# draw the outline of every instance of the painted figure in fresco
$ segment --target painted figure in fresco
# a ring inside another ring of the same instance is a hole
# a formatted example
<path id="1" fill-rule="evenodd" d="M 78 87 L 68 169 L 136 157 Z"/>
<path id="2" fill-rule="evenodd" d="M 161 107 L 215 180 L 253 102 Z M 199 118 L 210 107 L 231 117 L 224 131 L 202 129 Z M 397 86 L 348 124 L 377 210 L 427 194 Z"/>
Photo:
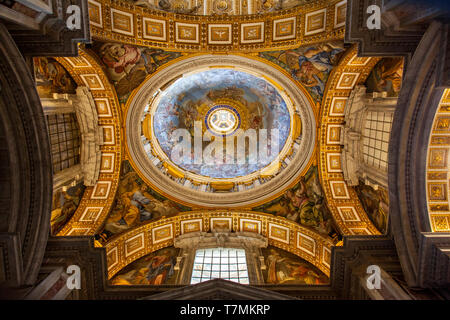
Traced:
<path id="1" fill-rule="evenodd" d="M 99 239 L 104 240 L 103 237 L 116 234 L 124 231 L 145 221 L 155 220 L 164 217 L 169 217 L 175 215 L 181 211 L 176 203 L 155 194 L 139 177 L 132 169 L 128 162 L 124 162 L 123 167 L 123 172 L 120 179 L 115 203 L 111 212 L 106 221 L 103 232 L 99 235 Z"/>
<path id="2" fill-rule="evenodd" d="M 250 128 L 253 129 L 257 129 L 261 128 L 262 122 L 263 121 L 262 116 L 258 115 L 255 115 L 251 120 Z"/>
<path id="3" fill-rule="evenodd" d="M 305 87 L 315 101 L 320 102 L 324 93 L 326 82 L 329 74 L 343 52 L 343 43 L 336 41 L 309 47 L 300 47 L 295 49 L 282 51 L 260 52 L 260 56 L 279 65 L 287 71 L 298 81 Z"/>
<path id="4" fill-rule="evenodd" d="M 313 285 L 318 284 L 326 284 L 328 281 L 326 277 L 315 270 L 305 262 L 301 262 L 300 258 L 296 259 L 284 252 L 271 247 L 268 253 L 269 253 L 266 259 L 267 273 L 266 283 L 272 284 L 293 283 L 297 283 Z"/>
<path id="5" fill-rule="evenodd" d="M 180 56 L 180 53 L 166 52 L 160 49 L 139 47 L 116 43 L 105 43 L 96 49 L 103 62 L 106 65 L 109 78 L 114 84 L 118 95 L 121 102 L 124 102 L 130 93 L 142 83 L 147 75 L 155 72 L 158 67 L 170 60 Z"/>
<path id="6" fill-rule="evenodd" d="M 151 258 L 149 265 L 149 269 L 147 277 L 149 284 L 157 285 L 164 284 L 166 280 L 171 277 L 174 273 L 175 257 L 167 253 L 169 252 L 162 252 L 162 255 L 157 255 Z"/>
<path id="7" fill-rule="evenodd" d="M 181 108 L 181 118 L 183 121 L 184 128 L 185 128 L 190 132 L 193 137 L 194 133 L 194 123 L 197 119 L 198 116 L 197 105 L 193 103 L 194 102 L 190 100 L 185 104 L 184 108 Z"/>
<path id="8" fill-rule="evenodd" d="M 160 49 L 152 48 L 146 48 L 142 50 L 142 62 L 144 65 L 148 74 L 151 74 L 156 71 L 157 68 L 169 60 L 172 59 L 178 55 L 170 52 L 166 52 Z"/>
<path id="9" fill-rule="evenodd" d="M 322 276 L 318 273 L 311 269 L 307 267 L 305 263 L 300 262 L 290 261 L 291 276 L 295 279 L 296 283 L 298 281 L 309 285 L 324 284 L 328 282 L 324 276 Z"/>
<path id="10" fill-rule="evenodd" d="M 144 183 L 141 186 L 135 187 L 130 191 L 124 192 L 118 196 L 115 208 L 114 208 L 112 213 L 108 218 L 105 228 L 107 230 L 114 234 L 128 229 L 136 225 L 141 222 L 149 220 L 154 220 L 166 216 L 171 216 L 178 213 L 177 209 L 169 200 L 161 201 L 157 200 L 147 192 L 148 188 Z"/>
<path id="11" fill-rule="evenodd" d="M 302 177 L 299 183 L 299 187 L 296 191 L 290 190 L 287 191 L 286 196 L 290 201 L 294 209 L 290 214 L 286 217 L 291 220 L 299 223 L 306 226 L 317 227 L 325 228 L 323 212 L 321 210 L 321 203 L 316 203 L 308 197 L 304 177 Z"/>
<path id="12" fill-rule="evenodd" d="M 267 277 L 266 282 L 270 284 L 277 284 L 282 283 L 288 280 L 294 280 L 290 275 L 290 270 L 286 263 L 287 258 L 281 257 L 279 253 L 274 249 L 270 249 L 270 253 L 266 260 L 266 264 L 268 267 L 268 273 Z"/>

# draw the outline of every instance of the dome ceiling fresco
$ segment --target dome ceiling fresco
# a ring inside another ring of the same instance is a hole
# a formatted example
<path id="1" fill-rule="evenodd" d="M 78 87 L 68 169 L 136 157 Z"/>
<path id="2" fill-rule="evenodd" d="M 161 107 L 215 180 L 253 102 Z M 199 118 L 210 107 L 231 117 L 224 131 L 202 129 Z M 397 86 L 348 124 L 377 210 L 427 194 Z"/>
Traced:
<path id="1" fill-rule="evenodd" d="M 256 212 L 263 212 L 286 218 L 303 226 L 310 228 L 323 235 L 326 235 L 335 240 L 339 238 L 339 233 L 328 208 L 324 197 L 324 193 L 319 181 L 318 170 L 316 166 L 312 166 L 305 175 L 301 177 L 299 182 L 291 188 L 287 190 L 279 197 L 262 205 L 253 208 L 252 210 Z"/>
<path id="2" fill-rule="evenodd" d="M 278 65 L 291 74 L 293 78 L 306 88 L 315 101 L 320 103 L 324 94 L 326 82 L 331 71 L 341 57 L 344 52 L 344 43 L 341 41 L 332 41 L 334 42 L 322 43 L 312 46 L 304 46 L 293 49 L 277 51 L 268 51 L 259 53 L 260 57 L 268 60 Z"/>
<path id="3" fill-rule="evenodd" d="M 105 143 L 102 147 L 101 178 L 95 186 L 76 185 L 54 194 L 52 218 L 52 234 L 60 236 L 93 235 L 97 246 L 107 248 L 108 274 L 113 285 L 146 285 L 171 284 L 177 275 L 170 273 L 179 250 L 172 247 L 178 236 L 190 232 L 209 232 L 221 224 L 231 231 L 255 232 L 267 238 L 270 245 L 289 251 L 289 255 L 272 248 L 263 252 L 267 269 L 263 277 L 266 284 L 325 284 L 332 268 L 330 247 L 342 245 L 343 236 L 386 233 L 388 229 L 389 198 L 386 189 L 369 187 L 362 179 L 357 186 L 345 181 L 343 143 L 346 132 L 346 109 L 355 85 L 366 85 L 368 93 L 387 93 L 387 97 L 398 97 L 402 77 L 402 60 L 397 58 L 377 59 L 357 56 L 356 46 L 343 45 L 342 1 L 314 3 L 308 0 L 127 0 L 99 4 L 102 21 L 92 28 L 94 42 L 89 46 L 80 46 L 81 58 L 60 58 L 61 67 L 56 69 L 73 77 L 37 77 L 49 93 L 72 91 L 71 86 L 87 86 L 96 104 Z M 158 280 L 144 275 L 146 265 L 163 257 L 169 272 Z M 274 273 L 279 258 L 287 264 L 284 277 Z M 212 35 L 227 29 L 229 42 L 220 42 Z M 261 32 L 261 41 L 245 42 L 249 32 Z M 292 37 L 278 36 L 284 28 L 291 29 Z M 46 63 L 40 62 L 40 75 L 46 73 Z M 197 146 L 201 151 L 201 162 L 197 161 Z M 256 148 L 251 143 L 251 137 L 257 137 Z M 226 142 L 233 140 L 231 153 Z M 261 139 L 267 137 L 265 149 Z M 243 148 L 239 149 L 239 141 L 244 141 Z"/>
<path id="4" fill-rule="evenodd" d="M 275 87 L 265 80 L 244 72 L 228 69 L 213 69 L 189 75 L 179 79 L 163 92 L 153 115 L 153 129 L 157 142 L 166 156 L 173 161 L 178 150 L 174 147 L 180 142 L 173 136 L 180 129 L 185 129 L 191 137 L 190 149 L 192 153 L 186 158 L 180 159 L 177 164 L 182 169 L 203 176 L 215 178 L 232 178 L 247 175 L 264 168 L 278 157 L 278 149 L 282 150 L 289 136 L 291 116 L 285 101 Z M 222 154 L 211 153 L 211 162 L 205 161 L 199 164 L 194 161 L 195 141 L 195 123 L 200 125 L 203 141 L 204 158 L 210 140 L 218 141 L 223 135 L 227 141 L 234 138 L 245 132 L 255 133 L 261 150 L 262 139 L 267 136 L 267 157 L 258 157 L 257 149 L 251 148 L 251 143 L 245 143 L 245 163 L 238 164 L 238 152 L 239 142 L 232 154 L 227 151 Z M 143 147 L 147 146 L 150 142 L 146 140 Z M 278 144 L 274 139 L 278 136 Z"/>

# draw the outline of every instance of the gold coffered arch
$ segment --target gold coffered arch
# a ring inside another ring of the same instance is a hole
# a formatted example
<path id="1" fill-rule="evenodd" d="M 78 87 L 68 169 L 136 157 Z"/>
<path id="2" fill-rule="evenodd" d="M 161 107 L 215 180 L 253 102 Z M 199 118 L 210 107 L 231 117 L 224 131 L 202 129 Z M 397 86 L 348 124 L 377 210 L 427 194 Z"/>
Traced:
<path id="1" fill-rule="evenodd" d="M 450 232 L 449 185 L 449 163 L 448 159 L 450 150 L 449 142 L 450 140 L 450 89 L 446 89 L 443 93 L 433 122 L 428 146 L 426 170 L 426 192 L 428 208 L 428 214 L 432 232 Z"/>
<path id="2" fill-rule="evenodd" d="M 194 211 L 148 223 L 114 237 L 105 245 L 107 258 L 108 278 L 112 278 L 116 273 L 137 259 L 150 253 L 165 247 L 172 246 L 176 237 L 191 232 L 206 232 L 211 231 L 216 223 L 220 223 L 220 230 L 251 232 L 260 234 L 267 238 L 269 244 L 290 252 L 306 260 L 318 268 L 328 276 L 330 276 L 331 250 L 333 244 L 330 239 L 286 219 L 263 213 L 244 211 L 210 210 L 208 211 Z"/>
<path id="3" fill-rule="evenodd" d="M 353 235 L 361 234 L 368 235 L 380 233 L 369 219 L 361 204 L 353 187 L 347 186 L 342 171 L 341 147 L 344 124 L 344 113 L 348 97 L 355 86 L 364 83 L 368 75 L 380 58 L 362 57 L 357 57 L 357 46 L 355 45 L 347 51 L 340 62 L 332 71 L 326 85 L 324 97 L 322 101 L 319 134 L 319 169 L 321 181 L 326 197 L 329 208 L 342 234 Z M 335 157 L 337 165 L 330 168 L 331 157 Z"/>
<path id="4" fill-rule="evenodd" d="M 340 154 L 340 144 L 332 139 L 333 131 L 329 130 L 330 124 L 341 131 L 343 119 L 343 109 L 341 115 L 329 116 L 330 109 L 339 107 L 336 103 L 341 99 L 345 101 L 350 94 L 351 89 L 357 84 L 363 83 L 373 67 L 379 59 L 375 58 L 356 58 L 356 47 L 349 49 L 339 64 L 332 72 L 328 80 L 325 94 L 320 111 L 314 108 L 314 114 L 318 115 L 315 120 L 320 124 L 318 136 L 317 160 L 315 156 L 311 157 L 308 167 L 315 161 L 319 161 L 319 169 L 321 181 L 328 205 L 334 219 L 342 234 L 379 234 L 364 211 L 353 188 L 346 185 L 342 173 L 328 172 L 327 154 Z M 114 89 L 108 80 L 97 60 L 84 50 L 80 50 L 80 58 L 58 58 L 79 85 L 88 86 L 96 101 L 97 105 L 106 102 L 106 114 L 99 117 L 99 123 L 108 132 L 113 134 L 114 139 L 102 147 L 102 152 L 113 156 L 114 166 L 106 170 L 102 170 L 98 184 L 94 187 L 88 188 L 75 214 L 58 235 L 93 235 L 100 229 L 111 208 L 118 183 L 122 156 L 122 133 L 120 126 L 121 112 Z M 346 76 L 356 77 L 351 88 L 338 89 L 339 85 Z M 166 65 L 172 64 L 187 57 L 183 56 Z M 283 190 L 272 197 L 275 198 L 282 194 Z M 272 62 L 263 61 L 270 65 L 276 67 Z M 94 194 L 95 190 L 100 191 L 100 196 Z M 293 181 L 290 185 L 294 185 L 298 181 Z M 256 57 L 252 59 L 263 60 Z M 133 93 L 138 92 L 138 87 Z M 291 78 L 294 83 L 299 84 Z"/>
<path id="5" fill-rule="evenodd" d="M 120 107 L 114 87 L 110 83 L 98 61 L 86 50 L 79 48 L 79 57 L 56 58 L 70 74 L 78 85 L 87 87 L 92 95 L 96 105 L 98 117 L 98 124 L 103 130 L 103 144 L 100 148 L 102 153 L 99 177 L 94 187 L 87 187 L 77 209 L 71 218 L 57 235 L 59 236 L 94 235 L 102 225 L 104 220 L 108 215 L 113 203 L 118 185 L 122 155 L 122 135 L 120 123 L 121 115 Z"/>
<path id="6" fill-rule="evenodd" d="M 125 2 L 112 0 L 89 0 L 89 11 L 91 30 L 91 34 L 95 40 L 118 42 L 141 46 L 145 46 L 172 51 L 195 52 L 243 52 L 250 51 L 254 52 L 285 49 L 296 47 L 300 44 L 305 45 L 319 42 L 343 39 L 345 30 L 346 2 L 341 0 L 327 1 L 323 0 L 306 3 L 294 8 L 265 14 L 249 15 L 215 15 L 211 16 L 187 15 L 148 9 Z"/>

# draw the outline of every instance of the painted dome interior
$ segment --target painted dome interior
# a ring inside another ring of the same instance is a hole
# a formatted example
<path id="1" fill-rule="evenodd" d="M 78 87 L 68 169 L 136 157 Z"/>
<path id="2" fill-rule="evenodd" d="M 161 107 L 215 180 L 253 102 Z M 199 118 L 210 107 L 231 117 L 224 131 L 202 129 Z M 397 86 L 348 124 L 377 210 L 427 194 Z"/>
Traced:
<path id="1" fill-rule="evenodd" d="M 282 150 L 289 136 L 291 127 L 290 122 L 291 116 L 285 100 L 274 86 L 264 79 L 248 73 L 231 69 L 217 68 L 186 75 L 174 82 L 160 94 L 159 99 L 145 110 L 152 115 L 152 123 L 153 133 L 159 146 L 167 160 L 173 160 L 175 156 L 175 145 L 179 143 L 174 136 L 178 129 L 185 129 L 191 136 L 190 142 L 192 153 L 188 160 L 176 162 L 179 168 L 201 176 L 216 178 L 233 178 L 248 175 L 262 169 L 271 163 L 278 156 L 277 145 L 274 139 L 278 136 L 278 150 Z M 236 164 L 238 157 L 238 147 L 236 141 L 232 154 L 225 152 L 223 154 L 211 152 L 211 162 L 203 161 L 199 163 L 194 160 L 195 138 L 195 123 L 201 126 L 203 137 L 202 149 L 205 155 L 211 142 L 222 138 L 233 139 L 244 132 L 253 132 L 260 142 L 267 135 L 267 158 L 262 158 L 254 153 L 259 151 L 250 147 L 250 143 L 245 143 L 245 163 Z M 143 142 L 145 149 L 151 142 L 147 139 Z"/>

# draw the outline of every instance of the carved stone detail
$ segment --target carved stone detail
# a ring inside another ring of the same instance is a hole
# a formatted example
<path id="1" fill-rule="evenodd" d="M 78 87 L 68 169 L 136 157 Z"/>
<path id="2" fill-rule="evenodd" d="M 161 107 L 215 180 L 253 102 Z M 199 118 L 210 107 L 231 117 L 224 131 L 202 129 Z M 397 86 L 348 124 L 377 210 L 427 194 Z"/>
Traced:
<path id="1" fill-rule="evenodd" d="M 93 186 L 98 179 L 100 171 L 101 161 L 101 153 L 100 146 L 103 145 L 103 138 L 102 131 L 98 124 L 98 116 L 95 102 L 88 88 L 79 86 L 76 91 L 76 95 L 66 94 L 54 94 L 53 99 L 49 98 L 45 98 L 41 99 L 45 114 L 72 112 L 76 114 L 81 136 L 81 150 L 80 165 L 76 165 L 61 171 L 54 175 L 54 190 L 66 185 L 83 180 L 85 186 Z"/>

